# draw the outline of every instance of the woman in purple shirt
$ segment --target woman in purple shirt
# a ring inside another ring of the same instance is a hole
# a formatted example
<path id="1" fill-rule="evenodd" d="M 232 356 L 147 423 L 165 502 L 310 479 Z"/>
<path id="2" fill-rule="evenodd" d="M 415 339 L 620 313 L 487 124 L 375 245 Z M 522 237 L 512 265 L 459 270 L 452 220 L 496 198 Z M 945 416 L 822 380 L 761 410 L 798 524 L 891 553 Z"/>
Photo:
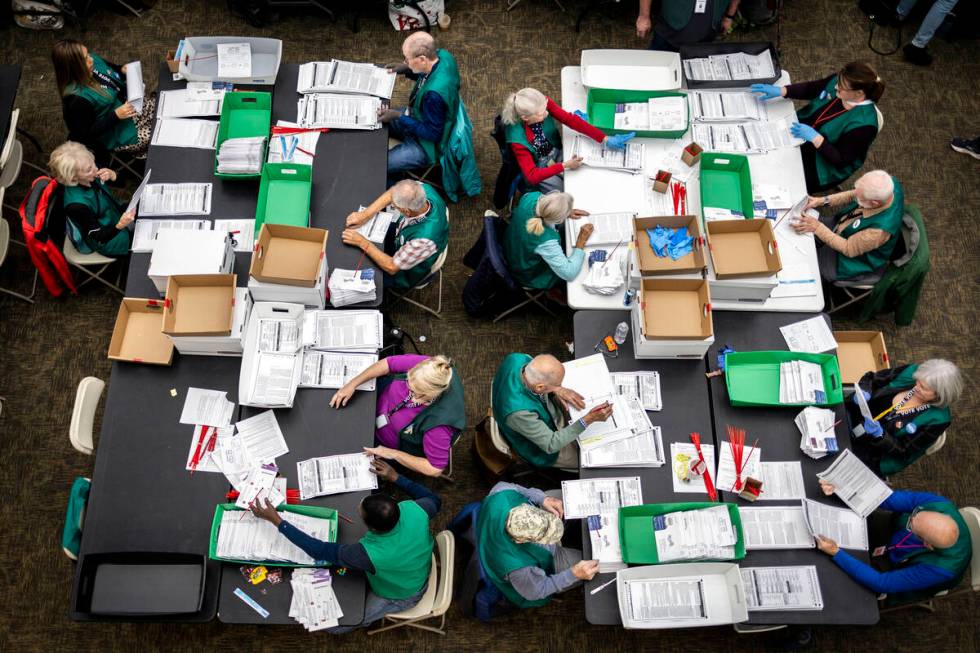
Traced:
<path id="1" fill-rule="evenodd" d="M 409 469 L 430 476 L 438 476 L 448 464 L 451 446 L 466 424 L 464 397 L 459 373 L 446 356 L 396 355 L 381 360 L 367 368 L 335 393 L 330 402 L 331 406 L 338 409 L 346 405 L 358 386 L 373 379 L 380 379 L 376 415 L 376 447 L 364 448 L 370 454 L 394 461 Z"/>

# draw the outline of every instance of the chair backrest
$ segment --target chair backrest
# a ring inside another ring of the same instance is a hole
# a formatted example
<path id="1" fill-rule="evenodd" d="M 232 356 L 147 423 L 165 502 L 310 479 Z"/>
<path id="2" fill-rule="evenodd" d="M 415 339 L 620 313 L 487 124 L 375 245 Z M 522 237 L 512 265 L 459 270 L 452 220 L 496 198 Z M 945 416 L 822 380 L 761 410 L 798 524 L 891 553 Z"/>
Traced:
<path id="1" fill-rule="evenodd" d="M 5 167 L 10 157 L 16 137 L 16 130 L 19 118 L 20 109 L 15 109 L 11 112 L 10 119 L 10 125 L 1 150 L 0 151 L 0 169 Z"/>
<path id="2" fill-rule="evenodd" d="M 448 243 L 432 266 L 429 276 L 433 275 L 439 271 L 443 267 L 448 256 Z M 446 211 L 447 226 L 449 222 L 449 210 L 447 206 Z"/>
<path id="3" fill-rule="evenodd" d="M 493 127 L 490 133 L 491 136 L 498 146 L 502 157 L 506 156 L 506 152 L 508 151 L 505 134 L 505 127 L 502 121 L 501 115 L 497 114 L 493 120 Z"/>
<path id="4" fill-rule="evenodd" d="M 884 126 L 884 118 L 883 114 L 880 109 L 876 103 L 875 108 L 878 124 L 878 133 L 880 133 Z"/>
<path id="5" fill-rule="evenodd" d="M 970 572 L 971 576 L 970 581 L 971 586 L 974 591 L 980 591 L 980 509 L 973 507 L 965 507 L 958 510 L 966 523 L 971 535 L 972 545 L 972 557 L 970 567 Z"/>
<path id="6" fill-rule="evenodd" d="M 511 456 L 510 448 L 500 432 L 496 421 L 493 415 L 493 406 L 492 399 L 493 393 L 491 380 L 490 403 L 490 412 L 488 419 L 491 441 L 495 448 L 506 456 Z"/>
<path id="7" fill-rule="evenodd" d="M 70 441 L 74 448 L 85 454 L 92 454 L 94 449 L 94 420 L 99 401 L 105 386 L 105 382 L 95 377 L 85 377 L 78 386 L 69 432 Z"/>
<path id="8" fill-rule="evenodd" d="M 946 443 L 947 433 L 944 431 L 930 447 L 928 447 L 925 453 L 927 455 L 933 455 L 940 451 Z"/>
<path id="9" fill-rule="evenodd" d="M 439 564 L 440 569 L 437 590 L 432 610 L 432 616 L 441 616 L 447 612 L 452 601 L 455 560 L 455 540 L 452 532 L 447 529 L 437 534 L 435 539 L 438 552 Z"/>
<path id="10" fill-rule="evenodd" d="M 10 238 L 10 227 L 6 220 L 0 218 L 0 266 L 4 263 L 9 248 Z M 2 202 L 4 195 L 4 189 L 0 186 L 0 206 L 2 206 Z"/>
<path id="11" fill-rule="evenodd" d="M 501 238 L 507 226 L 503 219 L 498 216 L 485 216 L 484 221 L 484 232 L 486 240 L 486 253 L 496 274 L 504 281 L 511 290 L 518 291 L 520 287 L 511 274 L 507 265 L 502 246 Z"/>

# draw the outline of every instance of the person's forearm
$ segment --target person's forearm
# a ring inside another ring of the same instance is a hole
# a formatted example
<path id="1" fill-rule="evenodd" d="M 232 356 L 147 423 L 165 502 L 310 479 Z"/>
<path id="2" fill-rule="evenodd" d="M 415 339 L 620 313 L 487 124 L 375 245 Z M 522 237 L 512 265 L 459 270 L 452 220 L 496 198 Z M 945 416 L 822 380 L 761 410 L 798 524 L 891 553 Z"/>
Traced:
<path id="1" fill-rule="evenodd" d="M 424 509 L 431 505 L 432 511 L 426 510 L 431 519 L 440 510 L 442 503 L 441 497 L 430 489 L 422 484 L 414 482 L 403 475 L 399 475 L 394 484 L 401 489 L 424 508 Z"/>
<path id="2" fill-rule="evenodd" d="M 858 232 L 846 239 L 822 224 L 815 231 L 816 236 L 827 245 L 839 253 L 849 258 L 853 258 L 874 250 L 886 243 L 889 237 L 887 232 L 877 229 L 866 229 Z"/>
<path id="3" fill-rule="evenodd" d="M 560 163 L 556 163 L 546 167 L 537 167 L 534 157 L 530 151 L 522 145 L 512 143 L 511 149 L 524 177 L 530 185 L 536 185 L 553 176 L 560 174 L 564 171 L 564 166 Z"/>
<path id="4" fill-rule="evenodd" d="M 884 572 L 879 572 L 869 565 L 854 558 L 842 549 L 831 559 L 856 581 L 867 588 L 878 593 L 894 593 L 924 589 L 935 586 L 951 578 L 951 574 L 931 565 L 917 564 L 912 564 L 896 570 Z"/>
<path id="5" fill-rule="evenodd" d="M 835 208 L 844 206 L 854 201 L 856 193 L 853 189 L 851 190 L 843 191 L 826 196 L 829 201 L 829 207 Z"/>
<path id="6" fill-rule="evenodd" d="M 556 241 L 549 241 L 550 247 L 540 246 L 535 250 L 545 261 L 554 273 L 563 280 L 567 282 L 574 280 L 578 275 L 584 262 L 584 251 L 577 243 L 570 255 L 566 257 Z"/>
<path id="7" fill-rule="evenodd" d="M 374 201 L 364 209 L 364 212 L 372 216 L 390 205 L 392 201 L 392 192 L 388 189 Z"/>
<path id="8" fill-rule="evenodd" d="M 373 379 L 377 379 L 390 373 L 387 358 L 379 360 L 367 368 L 348 382 L 348 384 L 355 388 Z"/>
<path id="9" fill-rule="evenodd" d="M 400 270 L 395 263 L 393 258 L 380 249 L 373 243 L 369 241 L 365 241 L 365 243 L 361 248 L 367 257 L 376 265 L 389 275 L 396 275 Z"/>
<path id="10" fill-rule="evenodd" d="M 652 0 L 639 0 L 639 17 L 650 18 L 651 14 L 651 10 Z"/>
<path id="11" fill-rule="evenodd" d="M 405 467 L 412 470 L 430 477 L 438 477 L 444 470 L 434 467 L 426 458 L 413 455 L 400 450 L 395 453 L 394 460 Z"/>
<path id="12" fill-rule="evenodd" d="M 551 430 L 545 422 L 529 411 L 518 411 L 509 415 L 506 420 L 506 425 L 534 444 L 547 454 L 558 453 L 562 448 L 576 439 L 578 435 L 586 429 L 581 420 L 576 420 L 561 429 Z"/>
<path id="13" fill-rule="evenodd" d="M 944 497 L 930 493 L 905 490 L 895 490 L 881 504 L 880 509 L 895 512 L 911 512 L 919 506 L 925 503 L 942 502 L 947 501 Z"/>
<path id="14" fill-rule="evenodd" d="M 831 76 L 822 79 L 795 83 L 784 86 L 785 92 L 783 97 L 796 100 L 811 100 L 819 96 L 825 89 L 830 80 Z"/>
<path id="15" fill-rule="evenodd" d="M 525 599 L 534 601 L 543 599 L 566 590 L 575 585 L 578 581 L 571 569 L 567 569 L 557 574 L 547 575 L 538 567 L 524 567 L 511 572 L 507 575 L 507 579 L 518 593 Z"/>

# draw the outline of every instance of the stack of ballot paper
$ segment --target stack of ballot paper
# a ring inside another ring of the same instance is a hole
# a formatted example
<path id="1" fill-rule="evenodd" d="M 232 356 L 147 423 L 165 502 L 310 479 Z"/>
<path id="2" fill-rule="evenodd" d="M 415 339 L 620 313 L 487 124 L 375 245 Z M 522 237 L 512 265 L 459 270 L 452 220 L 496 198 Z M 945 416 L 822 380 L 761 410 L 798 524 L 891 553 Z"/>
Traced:
<path id="1" fill-rule="evenodd" d="M 840 456 L 825 471 L 817 473 L 818 478 L 827 482 L 835 488 L 834 493 L 852 510 L 864 519 L 892 494 L 892 490 L 849 449 L 844 449 Z"/>
<path id="2" fill-rule="evenodd" d="M 748 611 L 789 611 L 822 610 L 824 606 L 816 566 L 783 566 L 740 568 Z"/>
<path id="3" fill-rule="evenodd" d="M 161 229 L 166 230 L 194 230 L 205 231 L 211 229 L 211 223 L 207 220 L 184 220 L 138 219 L 135 223 L 131 248 L 132 252 L 152 252 L 157 236 Z"/>
<path id="4" fill-rule="evenodd" d="M 568 222 L 571 228 L 570 241 L 577 240 L 581 228 L 590 223 L 594 229 L 588 240 L 589 246 L 598 245 L 614 245 L 632 241 L 634 233 L 634 226 L 633 221 L 636 213 L 611 213 L 591 214 Z"/>
<path id="5" fill-rule="evenodd" d="M 799 360 L 780 362 L 779 402 L 784 404 L 825 403 L 827 398 L 820 365 L 811 362 Z"/>
<path id="6" fill-rule="evenodd" d="M 267 161 L 271 163 L 289 162 L 312 165 L 318 142 L 320 131 L 313 129 L 285 134 L 273 134 L 270 141 Z M 288 121 L 278 120 L 275 127 L 299 128 L 298 124 Z"/>
<path id="7" fill-rule="evenodd" d="M 620 150 L 609 148 L 583 135 L 576 135 L 567 156 L 569 158 L 576 156 L 582 157 L 585 166 L 633 172 L 641 171 L 643 168 L 645 155 L 645 144 L 628 141 L 625 148 Z"/>
<path id="8" fill-rule="evenodd" d="M 299 489 L 302 500 L 325 495 L 378 489 L 377 477 L 370 468 L 371 457 L 364 453 L 353 453 L 308 459 L 297 463 Z"/>
<path id="9" fill-rule="evenodd" d="M 586 518 L 590 537 L 592 558 L 598 560 L 600 573 L 615 571 L 626 567 L 623 561 L 619 535 L 619 526 L 618 519 L 620 507 L 639 505 L 643 502 L 639 477 L 592 479 L 561 482 L 565 519 Z"/>
<path id="10" fill-rule="evenodd" d="M 765 119 L 768 115 L 766 105 L 761 102 L 756 94 L 745 92 L 690 91 L 688 95 L 691 111 L 692 119 L 698 122 L 730 122 Z"/>
<path id="11" fill-rule="evenodd" d="M 185 147 L 205 149 L 215 149 L 216 142 L 219 125 L 217 121 L 209 120 L 174 118 L 158 118 L 155 127 L 151 140 L 152 145 L 172 147 Z"/>
<path id="12" fill-rule="evenodd" d="M 777 506 L 773 507 L 753 506 L 738 506 L 746 550 L 793 549 L 815 548 L 815 543 L 803 513 L 803 508 L 798 506 Z"/>
<path id="13" fill-rule="evenodd" d="M 146 185 L 139 203 L 139 215 L 144 216 L 191 215 L 209 215 L 211 210 L 212 188 L 212 183 L 163 183 Z"/>
<path id="14" fill-rule="evenodd" d="M 378 244 L 383 244 L 387 233 L 391 224 L 397 217 L 395 212 L 391 211 L 379 211 L 367 221 L 358 227 L 357 231 L 371 242 Z M 359 206 L 359 211 L 365 211 L 367 207 Z"/>
<path id="15" fill-rule="evenodd" d="M 322 93 L 315 93 L 302 96 L 298 103 L 298 116 L 296 122 L 302 127 L 324 127 L 338 129 L 354 129 L 369 130 L 378 129 L 382 126 L 378 121 L 378 111 L 381 107 L 381 101 L 378 97 L 368 96 Z"/>
<path id="16" fill-rule="evenodd" d="M 393 91 L 396 75 L 392 70 L 369 63 L 355 63 L 333 59 L 328 62 L 311 62 L 300 65 L 296 92 L 303 94 L 318 92 L 347 93 L 370 95 L 390 99 Z"/>
<path id="17" fill-rule="evenodd" d="M 265 136 L 230 138 L 225 140 L 221 145 L 217 155 L 217 172 L 224 174 L 259 174 L 262 169 L 265 140 Z"/>
<path id="18" fill-rule="evenodd" d="M 615 108 L 614 121 L 614 128 L 618 130 L 643 131 L 675 131 L 687 128 L 687 99 L 682 96 L 652 97 L 646 102 L 617 104 Z"/>
<path id="19" fill-rule="evenodd" d="M 200 116 L 219 116 L 221 112 L 221 107 L 223 100 L 223 93 L 218 97 L 210 96 L 202 97 L 187 89 L 161 91 L 158 96 L 158 117 L 165 118 L 182 118 Z"/>
<path id="20" fill-rule="evenodd" d="M 140 61 L 134 61 L 126 64 L 127 101 L 133 108 L 137 115 L 142 113 L 145 89 Z"/>
<path id="21" fill-rule="evenodd" d="M 727 54 L 714 55 L 704 58 L 683 59 L 684 75 L 690 80 L 703 81 L 758 79 L 775 77 L 775 70 L 769 49 L 757 55 L 752 55 L 742 52 Z"/>
<path id="22" fill-rule="evenodd" d="M 317 631 L 337 626 L 343 612 L 332 586 L 331 570 L 327 569 L 300 568 L 293 570 L 291 578 L 292 598 L 288 614 L 310 632 Z"/>
<path id="23" fill-rule="evenodd" d="M 653 532 L 657 547 L 657 555 L 660 563 L 697 560 L 723 560 L 734 559 L 737 533 L 730 516 L 728 506 L 721 505 L 715 507 L 677 512 L 654 516 L 652 520 Z"/>
<path id="24" fill-rule="evenodd" d="M 346 270 L 347 269 L 333 268 L 328 281 L 331 305 L 338 308 L 355 304 L 374 302 L 376 298 L 376 292 L 375 269 Z"/>
<path id="25" fill-rule="evenodd" d="M 791 135 L 789 130 L 790 124 L 786 119 L 772 122 L 765 121 L 725 124 L 695 123 L 692 127 L 693 139 L 709 151 L 739 153 L 758 153 L 776 149 L 797 147 L 804 141 Z"/>
<path id="26" fill-rule="evenodd" d="M 839 450 L 835 434 L 835 413 L 831 410 L 808 406 L 801 411 L 794 420 L 801 433 L 801 442 L 800 447 L 802 451 L 812 458 L 819 459 L 829 454 L 835 453 Z"/>
<path id="27" fill-rule="evenodd" d="M 371 365 L 378 361 L 378 353 L 342 352 L 334 352 L 305 349 L 303 355 L 303 370 L 299 387 L 339 389 Z M 371 379 L 355 389 L 371 391 L 375 390 L 377 380 Z"/>
<path id="28" fill-rule="evenodd" d="M 218 558 L 259 562 L 281 562 L 310 565 L 315 564 L 315 560 L 281 534 L 276 527 L 266 520 L 257 517 L 248 511 L 225 510 L 222 515 L 218 532 L 216 554 Z M 327 541 L 330 533 L 330 522 L 326 519 L 291 513 L 279 512 L 280 517 L 286 519 L 297 528 L 317 540 Z"/>
<path id="29" fill-rule="evenodd" d="M 804 520 L 809 533 L 814 536 L 820 536 L 832 539 L 843 549 L 869 550 L 869 543 L 867 527 L 867 520 L 851 510 L 829 506 L 809 499 L 804 499 L 801 506 Z"/>
<path id="30" fill-rule="evenodd" d="M 302 342 L 305 347 L 318 350 L 335 351 L 356 351 L 373 353 L 380 349 L 383 343 L 383 320 L 381 312 L 376 310 L 306 310 L 304 316 Z"/>
<path id="31" fill-rule="evenodd" d="M 618 395 L 638 400 L 645 411 L 661 411 L 662 403 L 659 372 L 653 371 L 643 371 L 641 372 L 623 372 L 611 373 L 611 380 Z"/>

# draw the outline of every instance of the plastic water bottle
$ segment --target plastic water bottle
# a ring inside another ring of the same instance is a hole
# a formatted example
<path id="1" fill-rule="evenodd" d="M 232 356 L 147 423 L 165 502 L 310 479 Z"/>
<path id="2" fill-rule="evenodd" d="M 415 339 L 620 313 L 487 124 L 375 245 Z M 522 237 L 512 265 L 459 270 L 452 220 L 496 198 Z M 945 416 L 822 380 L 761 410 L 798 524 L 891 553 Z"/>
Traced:
<path id="1" fill-rule="evenodd" d="M 621 345 L 625 342 L 629 332 L 629 325 L 625 322 L 620 322 L 617 326 L 613 337 L 615 342 L 619 345 Z"/>

